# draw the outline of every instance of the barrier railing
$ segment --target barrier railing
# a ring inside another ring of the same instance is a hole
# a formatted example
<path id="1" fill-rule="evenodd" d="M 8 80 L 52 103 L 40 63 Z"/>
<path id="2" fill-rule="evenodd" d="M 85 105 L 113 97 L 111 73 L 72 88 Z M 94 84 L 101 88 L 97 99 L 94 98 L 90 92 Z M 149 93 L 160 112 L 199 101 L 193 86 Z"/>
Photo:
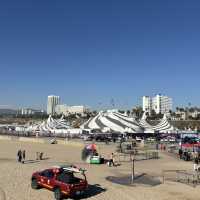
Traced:
<path id="1" fill-rule="evenodd" d="M 194 188 L 197 184 L 199 184 L 200 182 L 200 173 L 196 171 L 192 172 L 192 171 L 190 172 L 186 170 L 164 170 L 162 171 L 163 183 L 167 180 L 179 182 L 188 184 L 192 184 Z"/>
<path id="2" fill-rule="evenodd" d="M 144 160 L 154 159 L 158 159 L 159 157 L 159 155 L 157 151 L 149 151 L 145 152 L 139 152 L 135 154 L 135 161 Z M 118 162 L 130 162 L 131 160 L 131 153 L 117 153 Z"/>

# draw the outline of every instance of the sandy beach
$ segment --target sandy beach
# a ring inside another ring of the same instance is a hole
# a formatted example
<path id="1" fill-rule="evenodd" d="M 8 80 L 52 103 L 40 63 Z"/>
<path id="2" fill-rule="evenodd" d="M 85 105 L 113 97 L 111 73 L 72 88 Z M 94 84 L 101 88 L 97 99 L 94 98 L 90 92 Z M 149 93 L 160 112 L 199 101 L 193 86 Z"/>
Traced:
<path id="1" fill-rule="evenodd" d="M 31 181 L 30 181 L 32 173 L 37 170 L 41 170 L 55 165 L 72 163 L 87 169 L 87 177 L 92 189 L 91 193 L 88 197 L 88 199 L 105 200 L 111 200 L 115 199 L 124 200 L 156 200 L 154 199 L 163 200 L 199 200 L 200 186 L 194 187 L 182 183 L 167 181 L 163 184 L 150 185 L 147 181 L 136 181 L 135 186 L 125 186 L 113 183 L 105 179 L 108 177 L 117 177 L 130 175 L 131 167 L 130 163 L 126 162 L 121 163 L 121 165 L 117 167 L 109 167 L 106 165 L 90 165 L 81 161 L 81 146 L 72 144 L 64 145 L 58 145 L 34 143 L 28 142 L 10 141 L 0 140 L 0 199 L 13 200 L 53 200 L 54 198 L 53 193 L 45 189 L 33 190 L 30 185 Z M 147 176 L 154 177 L 162 181 L 162 169 L 184 169 L 191 170 L 193 166 L 192 162 L 181 161 L 169 155 L 161 153 L 160 155 L 160 159 L 154 160 L 144 160 L 135 162 L 135 168 L 136 174 L 140 174 L 145 173 Z M 99 153 L 108 158 L 110 153 L 114 151 L 115 147 L 113 144 L 107 145 L 101 144 L 99 147 Z M 25 149 L 27 154 L 26 157 L 27 161 L 26 164 L 21 164 L 16 161 L 16 153 L 18 149 Z M 44 152 L 44 156 L 45 160 L 40 161 L 36 161 L 36 152 L 39 151 Z"/>

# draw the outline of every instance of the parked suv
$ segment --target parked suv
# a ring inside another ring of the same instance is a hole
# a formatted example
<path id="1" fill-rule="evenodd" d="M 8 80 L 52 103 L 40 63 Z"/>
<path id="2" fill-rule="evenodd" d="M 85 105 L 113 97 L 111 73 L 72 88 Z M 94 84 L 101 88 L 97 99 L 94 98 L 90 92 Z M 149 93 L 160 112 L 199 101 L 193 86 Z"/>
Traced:
<path id="1" fill-rule="evenodd" d="M 54 196 L 56 200 L 60 200 L 67 197 L 74 197 L 78 195 L 82 195 L 85 191 L 87 189 L 88 185 L 84 169 L 78 168 L 75 166 L 56 166 L 49 169 L 46 169 L 42 171 L 38 171 L 32 174 L 31 183 L 32 188 L 34 189 L 38 189 L 42 187 L 50 190 L 54 192 Z M 78 176 L 79 173 L 79 178 Z"/>

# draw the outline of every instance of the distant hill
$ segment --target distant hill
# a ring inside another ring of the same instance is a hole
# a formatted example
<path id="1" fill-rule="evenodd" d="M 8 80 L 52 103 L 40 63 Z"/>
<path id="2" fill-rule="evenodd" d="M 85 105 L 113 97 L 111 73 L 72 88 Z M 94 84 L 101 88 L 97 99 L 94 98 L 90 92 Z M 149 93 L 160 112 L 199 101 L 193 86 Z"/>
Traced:
<path id="1" fill-rule="evenodd" d="M 17 114 L 17 110 L 11 109 L 6 109 L 0 108 L 0 115 L 8 115 Z"/>

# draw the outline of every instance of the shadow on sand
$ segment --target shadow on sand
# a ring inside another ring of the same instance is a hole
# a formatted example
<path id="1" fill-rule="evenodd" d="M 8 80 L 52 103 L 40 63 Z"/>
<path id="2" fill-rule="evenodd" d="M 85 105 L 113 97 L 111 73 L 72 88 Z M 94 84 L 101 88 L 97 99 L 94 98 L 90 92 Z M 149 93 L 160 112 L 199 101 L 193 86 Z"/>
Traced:
<path id="1" fill-rule="evenodd" d="M 77 200 L 80 199 L 86 199 L 97 195 L 101 193 L 106 191 L 106 189 L 101 187 L 99 184 L 95 184 L 93 185 L 89 185 L 87 191 L 83 194 L 85 195 L 75 197 L 71 199 Z"/>
<path id="2" fill-rule="evenodd" d="M 125 176 L 116 177 L 112 176 L 107 177 L 106 180 L 110 181 L 110 182 L 122 185 L 129 186 L 135 186 L 140 185 L 147 186 L 151 187 L 156 186 L 161 184 L 161 182 L 158 177 L 149 176 L 148 174 L 143 173 L 141 174 L 137 174 L 139 175 L 135 176 L 133 184 L 130 182 L 132 182 L 131 179 L 131 175 Z"/>
<path id="3" fill-rule="evenodd" d="M 25 164 L 29 164 L 41 162 L 38 160 L 26 160 L 22 163 Z"/>
<path id="4" fill-rule="evenodd" d="M 47 157 L 46 158 L 42 158 L 42 160 L 25 160 L 23 164 L 27 164 L 38 163 L 43 160 L 49 160 L 51 158 Z"/>
<path id="5" fill-rule="evenodd" d="M 49 157 L 46 157 L 42 158 L 42 160 L 49 160 L 51 158 Z"/>

